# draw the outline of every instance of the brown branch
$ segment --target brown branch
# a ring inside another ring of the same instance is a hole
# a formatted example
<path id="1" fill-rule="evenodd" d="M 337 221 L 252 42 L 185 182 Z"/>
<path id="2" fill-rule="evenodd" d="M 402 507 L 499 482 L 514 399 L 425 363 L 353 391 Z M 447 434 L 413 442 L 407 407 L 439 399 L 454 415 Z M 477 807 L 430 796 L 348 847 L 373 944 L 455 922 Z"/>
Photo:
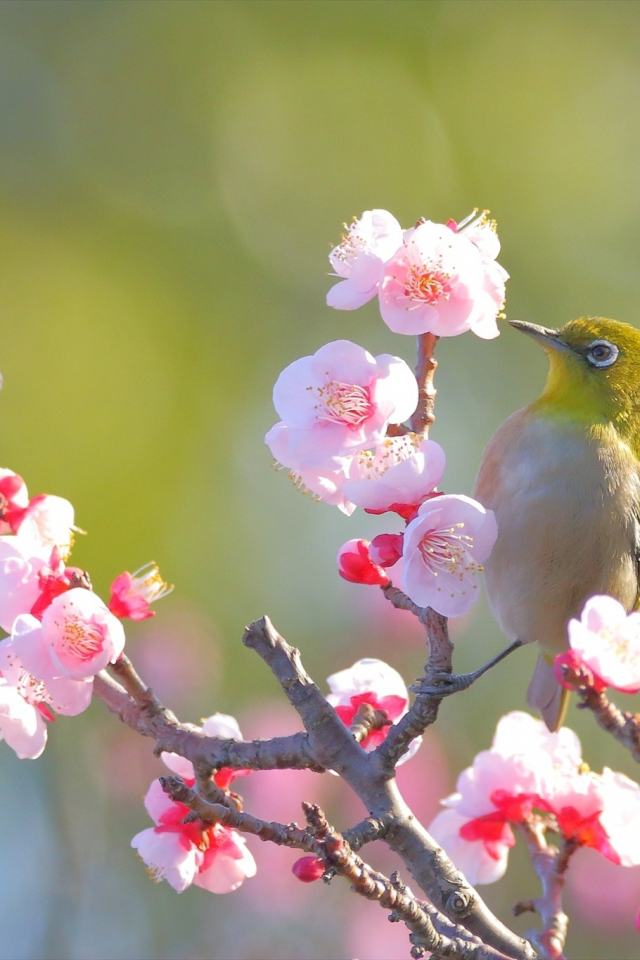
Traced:
<path id="1" fill-rule="evenodd" d="M 344 837 L 329 825 L 324 814 L 317 805 L 303 804 L 309 825 L 324 852 L 324 858 L 335 873 L 348 879 L 354 891 L 367 899 L 378 901 L 380 906 L 391 911 L 390 920 L 403 921 L 410 931 L 410 939 L 414 945 L 411 955 L 416 958 L 422 957 L 427 949 L 436 958 L 443 957 L 460 958 L 464 960 L 508 960 L 505 954 L 483 944 L 465 930 L 454 926 L 432 906 L 428 911 L 397 878 L 391 879 L 374 870 L 355 854 Z M 457 932 L 455 937 L 448 936 L 442 930 Z"/>
<path id="2" fill-rule="evenodd" d="M 165 708 L 157 709 L 157 698 L 148 698 L 151 710 L 146 705 L 135 702 L 118 683 L 102 670 L 94 679 L 94 692 L 106 705 L 108 709 L 134 730 L 156 741 L 155 753 L 164 751 L 176 753 L 190 760 L 196 766 L 203 764 L 211 772 L 222 767 L 257 770 L 285 769 L 309 769 L 315 772 L 324 772 L 322 768 L 311 755 L 308 734 L 302 733 L 266 740 L 238 741 L 206 736 L 194 725 L 179 723 L 173 714 Z"/>
<path id="3" fill-rule="evenodd" d="M 435 420 L 434 408 L 435 404 L 436 390 L 433 383 L 437 362 L 433 356 L 438 337 L 429 333 L 420 335 L 417 339 L 417 361 L 415 373 L 419 394 L 418 404 L 410 422 L 411 430 L 418 435 L 426 437 L 431 425 Z"/>
<path id="4" fill-rule="evenodd" d="M 542 922 L 542 930 L 527 931 L 527 936 L 536 947 L 542 960 L 566 960 L 563 953 L 568 927 L 568 916 L 563 912 L 562 897 L 566 871 L 571 856 L 579 845 L 573 841 L 565 841 L 560 852 L 555 846 L 548 844 L 545 834 L 549 824 L 542 818 L 537 818 L 519 825 L 524 836 L 532 864 L 541 882 L 542 888 L 542 896 L 531 900 L 523 901 L 515 905 L 514 912 L 516 916 L 526 911 L 538 912 Z"/>
<path id="5" fill-rule="evenodd" d="M 355 714 L 350 728 L 350 732 L 354 739 L 359 743 L 366 739 L 369 734 L 373 731 L 382 729 L 387 726 L 390 726 L 392 722 L 384 711 L 376 709 L 367 703 L 361 703 Z"/>
<path id="6" fill-rule="evenodd" d="M 451 675 L 453 646 L 449 638 L 447 619 L 430 608 L 420 608 L 397 588 L 389 584 L 381 589 L 385 596 L 396 608 L 408 610 L 418 617 L 425 628 L 429 655 L 423 676 L 413 688 L 416 693 L 414 701 L 408 711 L 390 730 L 387 736 L 376 752 L 388 775 L 393 777 L 396 764 L 408 748 L 412 740 L 421 735 L 437 718 L 441 699 L 429 692 L 441 684 L 444 678 Z"/>
<path id="7" fill-rule="evenodd" d="M 312 753 L 318 763 L 341 774 L 348 766 L 352 767 L 365 764 L 367 756 L 355 741 L 332 707 L 306 672 L 301 662 L 299 651 L 287 643 L 274 628 L 269 618 L 265 616 L 246 627 L 242 642 L 258 654 L 270 668 L 279 682 L 285 694 L 300 716 L 308 733 Z"/>
<path id="8" fill-rule="evenodd" d="M 531 945 L 516 935 L 497 919 L 416 818 L 402 798 L 378 751 L 368 754 L 359 747 L 303 668 L 298 651 L 289 646 L 273 627 L 267 617 L 253 624 L 245 630 L 244 642 L 258 653 L 270 667 L 290 701 L 296 708 L 308 732 L 312 755 L 325 767 L 337 770 L 360 798 L 372 817 L 384 821 L 393 820 L 385 835 L 384 840 L 402 859 L 413 876 L 438 909 L 456 923 L 460 922 L 484 943 L 516 960 L 531 960 L 535 955 Z M 433 642 L 432 660 L 435 672 L 442 670 L 450 656 L 445 619 L 427 609 L 424 614 Z M 392 726 L 389 737 L 395 732 Z"/>

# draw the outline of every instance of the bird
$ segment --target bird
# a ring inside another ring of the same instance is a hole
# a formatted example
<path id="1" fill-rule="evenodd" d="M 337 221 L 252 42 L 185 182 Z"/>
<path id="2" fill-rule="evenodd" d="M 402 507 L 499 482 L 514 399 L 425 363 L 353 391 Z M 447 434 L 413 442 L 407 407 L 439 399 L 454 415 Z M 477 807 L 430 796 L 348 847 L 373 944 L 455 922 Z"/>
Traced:
<path id="1" fill-rule="evenodd" d="M 509 321 L 511 326 L 534 339 L 544 350 L 550 364 L 542 396 L 513 414 L 500 426 L 484 451 L 473 495 L 486 508 L 495 512 L 498 530 L 496 543 L 484 567 L 490 607 L 503 633 L 516 644 L 537 642 L 541 652 L 526 696 L 530 707 L 539 711 L 551 732 L 562 726 L 570 694 L 556 682 L 553 658 L 568 648 L 567 626 L 570 619 L 579 617 L 586 599 L 602 593 L 616 598 L 629 613 L 640 605 L 640 331 L 627 324 L 606 318 L 586 316 L 570 321 L 558 331 L 524 321 Z"/>

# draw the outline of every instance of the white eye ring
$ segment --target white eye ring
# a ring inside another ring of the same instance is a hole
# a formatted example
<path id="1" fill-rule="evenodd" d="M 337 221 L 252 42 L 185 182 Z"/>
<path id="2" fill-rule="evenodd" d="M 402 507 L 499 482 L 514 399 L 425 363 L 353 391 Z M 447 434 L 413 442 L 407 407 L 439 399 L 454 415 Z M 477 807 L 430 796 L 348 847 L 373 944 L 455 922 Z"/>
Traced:
<path id="1" fill-rule="evenodd" d="M 586 357 L 589 363 L 598 368 L 602 368 L 610 366 L 617 360 L 619 353 L 619 349 L 615 344 L 603 339 L 593 341 L 588 347 Z M 605 348 L 605 350 L 598 350 L 598 348 Z M 600 352 L 600 357 L 597 356 Z"/>

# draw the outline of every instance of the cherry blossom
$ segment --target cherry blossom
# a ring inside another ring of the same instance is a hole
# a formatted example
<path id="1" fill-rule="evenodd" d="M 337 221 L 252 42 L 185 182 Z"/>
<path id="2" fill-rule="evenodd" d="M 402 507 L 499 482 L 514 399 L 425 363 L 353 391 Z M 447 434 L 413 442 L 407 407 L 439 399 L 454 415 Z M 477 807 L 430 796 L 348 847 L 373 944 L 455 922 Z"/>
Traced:
<path id="1" fill-rule="evenodd" d="M 444 616 L 453 617 L 467 612 L 478 596 L 478 574 L 482 569 L 481 563 L 488 557 L 497 537 L 497 527 L 493 513 L 484 509 L 479 503 L 462 495 L 442 495 L 427 501 L 420 506 L 417 517 L 409 523 L 404 535 L 402 589 L 418 606 L 429 606 Z"/>
<path id="2" fill-rule="evenodd" d="M 23 513 L 29 502 L 28 491 L 23 479 L 11 470 L 0 468 L 0 535 L 15 532 L 16 522 L 22 518 Z"/>
<path id="3" fill-rule="evenodd" d="M 217 713 L 202 721 L 202 733 L 208 736 L 241 741 L 243 738 L 237 722 L 233 716 Z M 192 763 L 187 759 L 177 754 L 163 751 L 161 757 L 166 766 L 173 772 L 184 779 L 191 787 L 195 782 L 195 772 Z M 214 772 L 213 780 L 221 789 L 228 790 L 232 782 L 238 778 L 249 774 L 251 770 L 235 770 L 229 767 L 221 767 Z"/>
<path id="4" fill-rule="evenodd" d="M 343 544 L 338 553 L 337 557 L 338 571 L 341 577 L 350 582 L 372 585 L 384 586 L 390 582 L 387 574 L 383 567 L 373 562 L 369 553 L 370 541 L 359 539 L 353 539 Z"/>
<path id="5" fill-rule="evenodd" d="M 585 604 L 580 619 L 570 619 L 568 627 L 570 648 L 605 686 L 610 686 L 622 692 L 633 693 L 640 691 L 640 612 L 628 614 L 622 605 L 612 597 L 599 595 L 591 598 Z"/>
<path id="6" fill-rule="evenodd" d="M 69 590 L 54 599 L 44 612 L 41 625 L 34 617 L 19 617 L 19 632 L 14 631 L 14 640 L 20 643 L 20 648 L 28 645 L 30 658 L 37 658 L 38 666 L 33 668 L 42 679 L 53 677 L 69 677 L 76 680 L 88 679 L 119 657 L 124 647 L 125 635 L 121 623 L 108 609 L 101 599 L 89 590 L 78 587 Z"/>
<path id="7" fill-rule="evenodd" d="M 357 662 L 351 667 L 333 674 L 326 679 L 331 691 L 326 700 L 333 706 L 345 725 L 350 727 L 359 707 L 365 703 L 378 710 L 385 712 L 389 720 L 394 722 L 406 713 L 408 708 L 408 695 L 406 687 L 399 673 L 383 661 L 372 658 L 365 658 Z M 373 750 L 385 739 L 389 727 L 384 727 L 378 730 L 372 730 L 360 745 L 368 752 Z M 421 737 L 413 740 L 408 749 L 398 763 L 403 763 L 414 755 L 422 741 Z"/>
<path id="8" fill-rule="evenodd" d="M 374 446 L 381 441 L 389 423 L 401 423 L 414 413 L 419 392 L 414 375 L 402 359 L 386 354 L 374 357 L 363 348 L 349 341 L 341 340 L 324 345 L 312 356 L 307 356 L 291 364 L 280 374 L 273 391 L 274 406 L 282 420 L 290 429 L 288 438 L 291 454 L 297 463 L 304 467 L 340 468 L 340 458 Z"/>
<path id="9" fill-rule="evenodd" d="M 265 440 L 278 466 L 289 470 L 289 476 L 296 487 L 304 492 L 310 491 L 315 499 L 336 506 L 349 517 L 357 507 L 346 498 L 344 491 L 344 483 L 347 478 L 347 472 L 354 458 L 348 457 L 334 459 L 329 467 L 306 467 L 291 451 L 291 428 L 281 421 L 273 426 L 265 436 Z"/>
<path id="10" fill-rule="evenodd" d="M 430 333 L 440 336 L 454 336 L 471 329 L 482 338 L 491 339 L 499 334 L 495 318 L 503 306 L 505 272 L 495 264 L 486 234 L 477 229 L 468 236 L 462 226 L 437 224 L 429 220 L 406 232 L 404 243 L 385 266 L 383 280 L 380 286 L 380 308 L 383 320 L 396 333 L 412 335 Z"/>
<path id="11" fill-rule="evenodd" d="M 387 210 L 373 210 L 364 212 L 360 218 L 345 226 L 347 233 L 342 236 L 341 243 L 330 252 L 329 258 L 336 275 L 343 279 L 327 293 L 327 305 L 339 309 L 352 310 L 361 306 L 376 295 L 383 272 L 384 263 L 390 259 L 403 242 L 402 228 L 396 219 Z"/>
<path id="12" fill-rule="evenodd" d="M 166 596 L 173 590 L 173 586 L 168 586 L 161 576 L 157 565 L 152 562 L 140 568 L 132 574 L 124 572 L 115 579 L 111 586 L 111 598 L 108 605 L 111 612 L 119 618 L 127 617 L 135 621 L 151 617 L 156 614 L 149 609 L 150 604 Z"/>
<path id="13" fill-rule="evenodd" d="M 57 496 L 42 494 L 31 499 L 15 529 L 16 534 L 24 541 L 36 545 L 40 545 L 49 551 L 56 547 L 64 560 L 69 556 L 73 543 L 73 533 L 79 530 L 74 524 L 74 509 L 70 502 L 63 498 Z"/>
<path id="14" fill-rule="evenodd" d="M 26 543 L 16 536 L 1 536 L 0 541 L 0 626 L 9 633 L 17 616 L 24 613 L 29 613 L 41 594 L 40 572 L 47 569 L 47 557 L 51 551 L 43 551 L 42 547 L 34 554 L 34 544 Z"/>
<path id="15" fill-rule="evenodd" d="M 47 739 L 46 721 L 53 721 L 56 713 L 71 716 L 78 715 L 88 707 L 92 694 L 93 681 L 77 681 L 66 678 L 50 679 L 45 682 L 30 671 L 21 658 L 20 644 L 12 637 L 0 642 L 0 735 L 21 759 L 35 759 L 40 756 L 45 748 Z M 29 617 L 35 623 L 35 618 Z"/>
<path id="16" fill-rule="evenodd" d="M 166 880 L 179 894 L 193 883 L 213 893 L 222 894 L 234 891 L 248 878 L 256 875 L 256 863 L 243 838 L 237 831 L 218 824 L 207 826 L 198 822 L 182 823 L 189 812 L 187 807 L 173 801 L 164 794 L 160 782 L 156 780 L 151 785 L 145 798 L 145 807 L 157 826 L 139 832 L 130 843 L 145 863 L 152 878 L 157 881 Z"/>
<path id="17" fill-rule="evenodd" d="M 377 447 L 374 454 L 363 452 L 355 460 L 355 464 L 349 474 L 356 479 L 348 479 L 344 484 L 344 492 L 349 499 L 369 513 L 380 514 L 389 511 L 396 512 L 406 520 L 414 519 L 420 505 L 431 495 L 443 477 L 446 461 L 444 451 L 436 442 L 426 439 L 419 440 L 413 433 L 399 438 L 386 438 Z"/>
<path id="18" fill-rule="evenodd" d="M 499 879 L 506 871 L 508 851 L 515 841 L 510 825 L 526 822 L 535 809 L 554 815 L 559 831 L 565 840 L 594 848 L 614 863 L 631 866 L 640 864 L 640 787 L 623 775 L 605 768 L 602 774 L 591 773 L 582 763 L 580 743 L 575 734 L 566 728 L 551 734 L 542 722 L 519 711 L 501 718 L 490 750 L 481 752 L 457 780 L 457 792 L 442 802 L 449 809 L 438 815 L 429 829 L 472 883 L 487 883 Z"/>

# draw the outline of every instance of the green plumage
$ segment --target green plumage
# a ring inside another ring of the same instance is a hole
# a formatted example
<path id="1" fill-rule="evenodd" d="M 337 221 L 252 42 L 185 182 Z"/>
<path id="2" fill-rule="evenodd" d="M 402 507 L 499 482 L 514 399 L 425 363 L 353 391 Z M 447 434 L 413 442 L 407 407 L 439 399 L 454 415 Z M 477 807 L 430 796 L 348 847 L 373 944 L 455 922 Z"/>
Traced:
<path id="1" fill-rule="evenodd" d="M 578 617 L 587 598 L 598 593 L 615 596 L 629 611 L 638 605 L 640 536 L 640 332 L 625 324 L 601 318 L 581 318 L 556 331 L 522 323 L 512 324 L 540 342 L 549 358 L 550 370 L 542 397 L 505 421 L 486 449 L 476 484 L 476 498 L 497 515 L 498 539 L 485 568 L 490 604 L 507 637 L 540 644 L 543 653 L 528 693 L 529 704 L 540 710 L 551 730 L 560 725 L 566 701 L 553 676 L 553 656 L 567 647 L 567 622 L 572 617 Z"/>

